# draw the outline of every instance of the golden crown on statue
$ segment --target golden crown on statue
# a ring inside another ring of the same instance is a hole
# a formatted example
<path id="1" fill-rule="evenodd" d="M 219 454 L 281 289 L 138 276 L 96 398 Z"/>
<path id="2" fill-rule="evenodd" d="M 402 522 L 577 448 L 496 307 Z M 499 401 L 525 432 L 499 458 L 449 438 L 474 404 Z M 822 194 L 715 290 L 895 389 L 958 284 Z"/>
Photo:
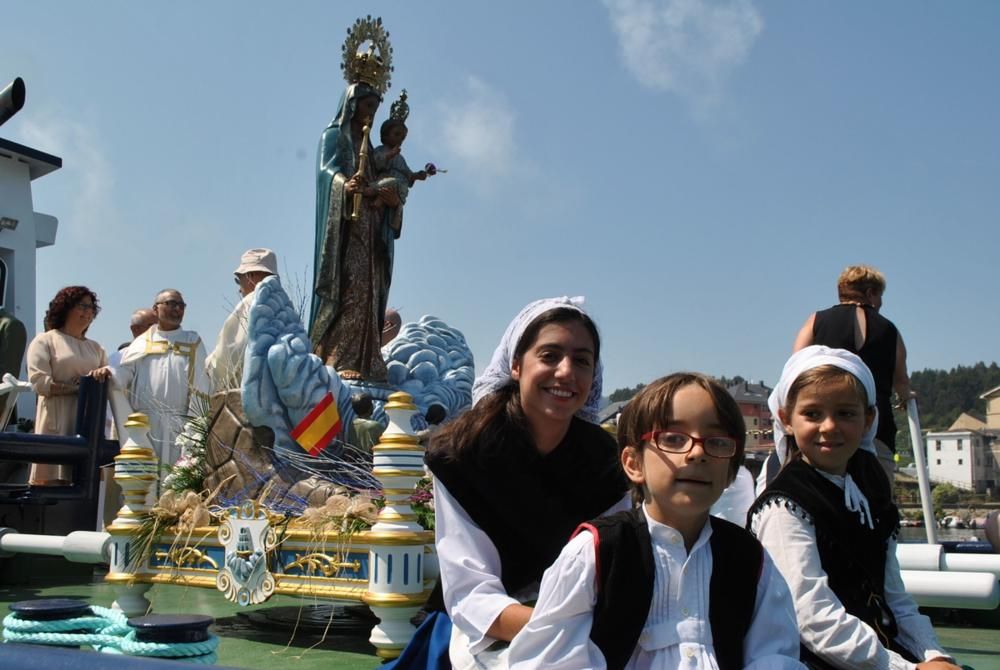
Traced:
<path id="1" fill-rule="evenodd" d="M 384 28 L 381 17 L 373 19 L 370 15 L 363 19 L 357 19 L 352 27 L 347 30 L 348 35 L 342 47 L 342 61 L 341 68 L 348 83 L 364 83 L 384 94 L 390 86 L 392 68 L 392 48 L 389 42 L 389 34 Z M 367 48 L 361 49 L 367 44 Z"/>
<path id="2" fill-rule="evenodd" d="M 410 110 L 407 101 L 407 96 L 406 89 L 403 89 L 397 101 L 393 102 L 390 108 L 390 118 L 406 123 Z"/>

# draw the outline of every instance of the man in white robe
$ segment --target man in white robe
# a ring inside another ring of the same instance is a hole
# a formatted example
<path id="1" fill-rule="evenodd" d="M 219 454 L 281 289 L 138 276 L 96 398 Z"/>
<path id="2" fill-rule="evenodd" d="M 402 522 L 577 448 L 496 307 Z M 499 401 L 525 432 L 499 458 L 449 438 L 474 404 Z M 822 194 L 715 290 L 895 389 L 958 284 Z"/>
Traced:
<path id="1" fill-rule="evenodd" d="M 188 417 L 201 415 L 206 402 L 209 385 L 204 369 L 206 355 L 205 348 L 197 332 L 180 329 L 186 305 L 180 293 L 172 288 L 158 293 L 153 308 L 159 322 L 132 342 L 124 351 L 120 363 L 111 369 L 116 385 L 126 390 L 133 411 L 145 413 L 150 421 L 149 438 L 162 466 L 173 466 L 180 454 L 180 450 L 175 441 Z"/>
<path id="2" fill-rule="evenodd" d="M 241 297 L 241 301 L 225 321 L 218 337 L 216 347 L 206 360 L 206 372 L 210 380 L 212 393 L 241 387 L 244 358 L 247 342 L 247 329 L 249 313 L 257 285 L 267 277 L 278 274 L 276 256 L 272 250 L 263 248 L 249 249 L 242 255 L 240 264 L 234 273 Z"/>

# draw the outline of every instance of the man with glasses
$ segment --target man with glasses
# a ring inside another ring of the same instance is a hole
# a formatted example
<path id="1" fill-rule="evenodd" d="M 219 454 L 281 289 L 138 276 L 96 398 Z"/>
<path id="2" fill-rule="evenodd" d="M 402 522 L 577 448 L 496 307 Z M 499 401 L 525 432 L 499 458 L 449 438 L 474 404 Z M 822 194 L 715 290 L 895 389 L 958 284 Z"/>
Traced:
<path id="1" fill-rule="evenodd" d="M 181 452 L 175 441 L 187 419 L 203 415 L 209 386 L 205 370 L 206 351 L 197 332 L 180 329 L 186 306 L 181 293 L 174 289 L 166 289 L 157 294 L 152 308 L 157 318 L 157 323 L 136 339 L 124 350 L 120 364 L 113 368 L 114 381 L 127 392 L 133 410 L 147 415 L 150 421 L 149 438 L 162 466 L 173 466 Z"/>
<path id="2" fill-rule="evenodd" d="M 272 250 L 264 248 L 255 248 L 247 251 L 242 255 L 240 264 L 234 272 L 234 278 L 242 299 L 225 321 L 218 337 L 216 347 L 206 360 L 206 371 L 211 383 L 212 393 L 241 387 L 242 381 L 243 363 L 247 340 L 247 328 L 249 313 L 258 283 L 270 276 L 278 276 L 276 256 Z"/>

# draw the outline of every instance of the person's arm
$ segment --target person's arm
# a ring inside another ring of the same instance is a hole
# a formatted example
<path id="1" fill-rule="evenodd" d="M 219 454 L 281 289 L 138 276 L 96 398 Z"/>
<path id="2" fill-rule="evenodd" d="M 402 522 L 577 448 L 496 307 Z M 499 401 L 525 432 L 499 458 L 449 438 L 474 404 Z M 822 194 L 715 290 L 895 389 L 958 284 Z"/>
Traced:
<path id="1" fill-rule="evenodd" d="M 888 545 L 884 582 L 886 604 L 893 612 L 898 628 L 897 641 L 919 658 L 929 661 L 944 661 L 954 664 L 954 659 L 943 651 L 928 617 L 921 615 L 914 600 L 905 590 L 896 553 L 897 543 L 891 539 Z"/>
<path id="2" fill-rule="evenodd" d="M 193 386 L 189 398 L 189 416 L 203 416 L 206 412 L 211 390 L 211 385 L 206 370 L 206 361 L 207 355 L 205 346 L 199 336 L 196 345 L 194 364 Z"/>
<path id="3" fill-rule="evenodd" d="M 593 534 L 583 531 L 566 545 L 553 565 L 545 572 L 541 584 L 539 597 L 530 620 L 510 645 L 508 660 L 511 670 L 532 670 L 538 668 L 562 670 L 590 669 L 603 670 L 607 664 L 600 650 L 590 638 L 596 594 L 596 566 Z"/>
<path id="4" fill-rule="evenodd" d="M 815 529 L 810 519 L 804 519 L 783 505 L 772 504 L 764 507 L 752 518 L 752 530 L 771 555 L 775 565 L 787 583 L 793 599 L 802 643 L 828 663 L 846 670 L 914 670 L 917 666 L 882 646 L 875 632 L 864 622 L 847 612 L 842 603 L 830 587 L 817 549 Z"/>
<path id="5" fill-rule="evenodd" d="M 101 382 L 106 381 L 111 375 L 111 370 L 108 364 L 108 357 L 106 352 L 99 344 L 95 343 L 99 353 L 99 367 L 89 372 L 88 375 Z"/>
<path id="6" fill-rule="evenodd" d="M 758 583 L 753 618 L 744 640 L 744 670 L 800 670 L 806 667 L 799 660 L 800 639 L 794 604 L 786 582 L 765 550 L 763 568 Z"/>
<path id="7" fill-rule="evenodd" d="M 812 313 L 807 319 L 796 336 L 793 346 L 793 353 L 813 344 L 814 340 L 813 332 L 815 317 L 815 313 Z"/>
<path id="8" fill-rule="evenodd" d="M 109 366 L 110 370 L 110 377 L 113 383 L 123 392 L 127 392 L 134 376 L 136 360 L 130 360 L 127 364 L 123 361 L 131 346 L 125 349 L 115 364 Z"/>
<path id="9" fill-rule="evenodd" d="M 47 340 L 35 338 L 28 346 L 26 363 L 27 367 L 28 379 L 36 393 L 41 396 L 55 396 L 75 394 L 79 387 L 75 384 L 59 382 L 54 380 L 51 365 L 51 350 Z"/>
<path id="10" fill-rule="evenodd" d="M 897 334 L 896 356 L 893 383 L 893 387 L 899 398 L 899 401 L 903 406 L 904 411 L 908 401 L 915 396 L 911 389 L 907 368 L 907 353 L 901 335 Z"/>
<path id="11" fill-rule="evenodd" d="M 501 565 L 498 551 L 488 536 L 472 520 L 467 513 L 438 479 L 434 478 L 436 548 L 445 606 L 453 624 L 470 639 L 470 653 L 476 654 L 490 646 L 495 640 L 512 638 L 528 618 L 521 613 L 522 608 L 530 610 L 508 595 L 500 579 Z M 491 631 L 506 637 L 493 637 Z"/>

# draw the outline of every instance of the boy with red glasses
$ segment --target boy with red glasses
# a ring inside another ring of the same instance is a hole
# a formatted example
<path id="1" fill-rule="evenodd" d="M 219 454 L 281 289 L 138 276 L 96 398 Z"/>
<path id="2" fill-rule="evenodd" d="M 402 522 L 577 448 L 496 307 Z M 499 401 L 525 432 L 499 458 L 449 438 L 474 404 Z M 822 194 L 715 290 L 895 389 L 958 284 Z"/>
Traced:
<path id="1" fill-rule="evenodd" d="M 713 380 L 700 374 L 680 373 L 664 377 L 643 388 L 624 409 L 617 428 L 621 464 L 631 483 L 638 508 L 584 524 L 543 577 L 539 598 L 529 622 L 510 644 L 510 668 L 579 668 L 718 667 L 722 670 L 741 668 L 803 668 L 798 659 L 798 628 L 788 587 L 759 543 L 745 529 L 709 515 L 709 509 L 733 480 L 743 459 L 745 428 L 739 408 L 728 392 Z"/>

